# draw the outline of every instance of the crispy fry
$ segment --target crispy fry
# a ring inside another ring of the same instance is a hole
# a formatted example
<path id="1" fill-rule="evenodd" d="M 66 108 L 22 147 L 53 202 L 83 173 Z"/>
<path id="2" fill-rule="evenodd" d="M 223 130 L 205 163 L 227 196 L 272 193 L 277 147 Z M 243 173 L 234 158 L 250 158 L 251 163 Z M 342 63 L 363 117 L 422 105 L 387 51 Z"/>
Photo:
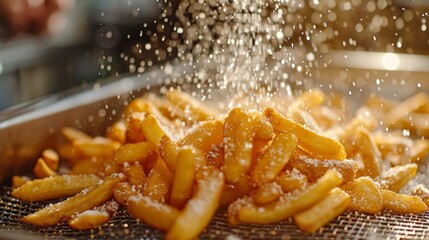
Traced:
<path id="1" fill-rule="evenodd" d="M 196 169 L 195 156 L 193 148 L 184 148 L 180 150 L 178 157 L 176 168 L 174 174 L 174 178 L 172 186 L 170 202 L 171 205 L 179 209 L 181 209 L 185 204 L 187 200 L 191 198 L 194 180 Z"/>
<path id="2" fill-rule="evenodd" d="M 144 135 L 148 140 L 154 147 L 158 152 L 158 150 L 160 146 L 160 141 L 163 136 L 167 134 L 165 130 L 162 127 L 157 119 L 152 115 L 148 115 L 143 121 L 141 127 Z"/>
<path id="3" fill-rule="evenodd" d="M 424 185 L 420 184 L 417 184 L 411 191 L 411 193 L 412 195 L 420 197 L 425 204 L 429 207 L 429 189 L 427 189 Z"/>
<path id="4" fill-rule="evenodd" d="M 173 176 L 162 159 L 158 158 L 155 163 L 154 167 L 150 172 L 147 179 L 146 183 L 142 192 L 144 196 L 148 196 L 152 199 L 162 203 L 166 202 L 170 197 L 171 187 L 173 180 Z"/>
<path id="5" fill-rule="evenodd" d="M 127 177 L 128 181 L 135 187 L 140 190 L 142 190 L 146 179 L 147 177 L 145 172 L 144 171 L 143 167 L 140 163 L 136 162 L 135 164 L 124 166 L 123 171 Z"/>
<path id="6" fill-rule="evenodd" d="M 380 191 L 375 182 L 369 177 L 361 177 L 356 179 L 341 186 L 341 188 L 348 193 L 351 197 L 351 201 L 348 207 L 349 211 L 357 211 L 370 214 L 375 214 L 380 212 L 383 208 L 383 199 Z"/>
<path id="7" fill-rule="evenodd" d="M 285 195 L 277 201 L 263 206 L 258 206 L 252 203 L 241 204 L 239 200 L 229 206 L 229 214 L 235 215 L 240 222 L 247 223 L 256 223 L 260 224 L 277 222 L 303 211 L 328 195 L 329 191 L 341 184 L 342 180 L 341 174 L 336 169 L 331 169 L 326 172 L 324 176 L 318 180 L 315 184 L 295 194 L 287 194 Z"/>
<path id="8" fill-rule="evenodd" d="M 293 134 L 289 133 L 279 133 L 274 139 L 270 146 L 263 152 L 259 155 L 253 168 L 251 169 L 250 174 L 252 180 L 254 184 L 259 185 L 273 181 L 280 172 L 288 162 L 291 154 L 297 146 L 298 141 L 297 137 Z"/>
<path id="9" fill-rule="evenodd" d="M 358 130 L 360 141 L 361 147 L 360 145 L 360 150 L 362 155 L 362 159 L 364 167 L 364 175 L 369 176 L 374 179 L 382 174 L 382 163 L 381 154 L 377 147 L 373 137 L 366 129 L 362 128 Z"/>
<path id="10" fill-rule="evenodd" d="M 253 146 L 252 137 L 255 127 L 255 123 L 249 113 L 240 108 L 234 108 L 225 120 L 224 133 L 224 146 L 225 156 L 223 169 L 227 180 L 232 183 L 237 183 L 241 177 L 246 173 L 250 166 L 253 153 Z"/>
<path id="11" fill-rule="evenodd" d="M 308 232 L 314 232 L 334 218 L 341 214 L 346 209 L 350 202 L 350 196 L 344 191 L 338 188 L 333 188 L 328 194 L 328 195 L 309 209 L 299 214 L 294 217 L 295 221 L 301 230 Z"/>
<path id="12" fill-rule="evenodd" d="M 87 158 L 82 160 L 78 162 L 73 166 L 71 170 L 71 174 L 96 174 L 96 175 L 104 177 L 116 172 L 119 172 L 121 168 L 118 165 L 114 164 L 112 159 L 110 158 L 98 157 L 94 157 L 90 158 Z"/>
<path id="13" fill-rule="evenodd" d="M 280 198 L 280 197 L 283 193 L 281 186 L 274 182 L 270 182 L 263 185 L 262 185 L 254 191 L 251 195 L 255 202 L 255 203 L 260 204 L 266 204 L 274 201 Z"/>
<path id="14" fill-rule="evenodd" d="M 36 163 L 36 164 L 33 169 L 33 171 L 34 175 L 38 178 L 42 178 L 59 175 L 47 165 L 43 158 L 39 158 Z"/>
<path id="15" fill-rule="evenodd" d="M 48 200 L 67 197 L 74 195 L 78 193 L 82 190 L 86 188 L 94 186 L 98 183 L 99 179 L 96 175 L 63 175 L 61 176 L 56 176 L 39 179 L 28 181 L 18 188 L 14 189 L 11 194 L 13 196 L 22 200 L 31 202 L 38 201 Z"/>
<path id="16" fill-rule="evenodd" d="M 115 184 L 124 180 L 126 178 L 121 174 L 115 174 L 105 179 L 101 184 L 91 188 L 89 191 L 85 191 L 66 200 L 46 207 L 40 210 L 35 213 L 25 216 L 20 220 L 26 223 L 38 226 L 52 226 L 58 223 L 63 220 L 67 219 L 73 215 L 73 214 L 78 213 L 91 209 L 96 206 L 100 205 L 110 199 L 113 195 L 112 190 Z"/>
<path id="17" fill-rule="evenodd" d="M 22 185 L 31 180 L 31 179 L 25 176 L 22 176 L 14 175 L 12 179 L 12 186 L 15 188 L 21 187 Z"/>
<path id="18" fill-rule="evenodd" d="M 346 157 L 346 153 L 344 147 L 337 141 L 319 134 L 292 121 L 286 118 L 274 109 L 272 108 L 266 108 L 265 113 L 269 118 L 273 126 L 275 131 L 280 132 L 289 132 L 295 134 L 298 138 L 298 145 L 305 151 L 311 155 L 323 159 L 327 159 L 344 160 Z"/>
<path id="19" fill-rule="evenodd" d="M 429 209 L 420 197 L 396 193 L 392 191 L 388 190 L 381 189 L 383 200 L 383 207 L 396 213 L 405 214 L 410 213 L 414 213 L 416 214 L 425 212 Z"/>
<path id="20" fill-rule="evenodd" d="M 161 139 L 159 145 L 159 149 L 158 149 L 160 156 L 164 161 L 169 169 L 172 171 L 175 169 L 179 152 L 179 148 L 176 142 L 173 141 L 168 135 L 164 135 Z"/>
<path id="21" fill-rule="evenodd" d="M 416 176 L 417 172 L 417 164 L 411 163 L 413 164 L 409 164 L 401 166 L 396 166 L 391 168 L 386 172 L 384 173 L 382 178 L 380 182 L 381 188 L 389 190 L 396 192 L 399 192 L 410 180 Z"/>
<path id="22" fill-rule="evenodd" d="M 109 156 L 114 156 L 116 150 L 120 147 L 119 143 L 114 142 L 107 138 L 97 137 L 98 138 L 90 139 L 80 139 L 73 141 L 73 145 L 76 151 L 84 156 L 104 156 L 102 157 Z"/>
<path id="23" fill-rule="evenodd" d="M 125 117 L 125 123 L 126 127 L 125 136 L 125 142 L 128 143 L 136 143 L 144 141 L 148 141 L 144 135 L 141 126 L 142 121 L 143 121 L 147 114 L 139 112 L 133 112 L 135 113 L 130 113 L 130 115 Z"/>
<path id="24" fill-rule="evenodd" d="M 178 146 L 184 146 L 189 145 L 201 150 L 205 153 L 209 151 L 215 146 L 223 143 L 224 137 L 224 129 L 223 122 L 218 120 L 214 120 L 212 121 L 207 121 L 198 126 L 180 140 L 179 139 Z"/>
<path id="25" fill-rule="evenodd" d="M 187 203 L 177 219 L 168 231 L 165 238 L 167 240 L 172 239 L 176 240 L 187 239 L 193 239 L 208 225 L 218 206 L 224 183 L 224 177 L 222 172 L 212 167 L 208 166 L 199 169 L 196 176 L 197 182 L 197 187 L 196 194 Z"/>
<path id="26" fill-rule="evenodd" d="M 137 143 L 131 143 L 122 145 L 116 152 L 115 155 L 115 160 L 116 164 L 122 164 L 126 162 L 128 163 L 141 162 L 142 162 L 147 159 L 150 155 L 154 153 L 154 150 L 152 144 L 148 142 L 141 142 Z"/>
<path id="27" fill-rule="evenodd" d="M 280 185 L 282 189 L 285 193 L 294 191 L 300 189 L 300 190 L 304 189 L 307 185 L 307 177 L 298 170 L 294 168 L 290 171 L 286 171 L 280 174 L 276 177 L 275 182 Z"/>
<path id="28" fill-rule="evenodd" d="M 389 125 L 387 126 L 392 126 L 405 117 L 410 113 L 417 112 L 428 112 L 429 106 L 429 98 L 426 93 L 421 92 L 410 97 L 395 107 L 386 114 L 385 119 L 385 123 Z"/>
<path id="29" fill-rule="evenodd" d="M 42 152 L 42 157 L 49 168 L 55 171 L 58 170 L 59 165 L 60 161 L 59 156 L 57 152 L 51 149 L 47 149 Z"/>
<path id="30" fill-rule="evenodd" d="M 120 143 L 123 144 L 126 142 L 126 132 L 127 128 L 125 122 L 123 121 L 119 121 L 114 123 L 106 130 L 106 137 L 112 140 Z"/>
<path id="31" fill-rule="evenodd" d="M 77 129 L 68 127 L 65 127 L 61 129 L 62 135 L 70 142 L 74 142 L 75 140 L 79 140 L 84 139 L 88 140 L 92 139 L 92 137 L 85 133 Z"/>
<path id="32" fill-rule="evenodd" d="M 94 228 L 101 225 L 109 220 L 109 216 L 107 213 L 99 211 L 91 210 L 87 210 L 79 214 L 68 222 L 71 228 L 78 230 L 86 230 Z"/>
<path id="33" fill-rule="evenodd" d="M 289 114 L 291 115 L 291 119 L 296 122 L 316 132 L 322 132 L 321 129 L 314 118 L 313 119 L 312 115 L 305 111 L 297 109 L 295 109 Z"/>
<path id="34" fill-rule="evenodd" d="M 128 182 L 120 182 L 116 184 L 113 189 L 113 195 L 115 200 L 120 204 L 124 206 L 128 205 L 128 201 L 132 196 L 136 196 L 138 194 L 138 190 Z"/>
<path id="35" fill-rule="evenodd" d="M 307 91 L 301 94 L 297 97 L 294 100 L 291 104 L 292 108 L 310 109 L 318 107 L 325 101 L 326 97 L 326 95 L 320 90 L 315 88 Z"/>

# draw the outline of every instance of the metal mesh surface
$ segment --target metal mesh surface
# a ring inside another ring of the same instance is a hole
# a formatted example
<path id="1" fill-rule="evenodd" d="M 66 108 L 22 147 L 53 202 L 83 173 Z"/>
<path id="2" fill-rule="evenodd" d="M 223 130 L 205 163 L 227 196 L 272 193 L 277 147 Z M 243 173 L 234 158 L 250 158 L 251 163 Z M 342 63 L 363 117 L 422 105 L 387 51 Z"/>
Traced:
<path id="1" fill-rule="evenodd" d="M 241 225 L 235 226 L 228 224 L 226 217 L 226 211 L 221 209 L 217 213 L 206 230 L 200 235 L 200 239 L 222 239 L 235 237 L 243 239 L 279 239 L 283 240 L 290 239 L 429 239 L 429 213 L 417 215 L 394 215 L 387 213 L 379 215 L 368 215 L 352 212 L 343 214 L 316 233 L 312 234 L 304 233 L 297 228 L 291 220 L 276 224 L 262 225 Z M 45 238 L 64 239 L 162 239 L 164 235 L 161 231 L 156 230 L 129 216 L 125 210 L 121 210 L 107 223 L 96 229 L 85 231 L 77 231 L 72 229 L 65 223 L 51 227 L 41 228 L 28 225 L 20 222 L 20 218 L 41 208 L 45 204 L 24 202 L 10 196 L 11 187 L 2 186 L 0 194 L 0 239 L 41 239 Z"/>

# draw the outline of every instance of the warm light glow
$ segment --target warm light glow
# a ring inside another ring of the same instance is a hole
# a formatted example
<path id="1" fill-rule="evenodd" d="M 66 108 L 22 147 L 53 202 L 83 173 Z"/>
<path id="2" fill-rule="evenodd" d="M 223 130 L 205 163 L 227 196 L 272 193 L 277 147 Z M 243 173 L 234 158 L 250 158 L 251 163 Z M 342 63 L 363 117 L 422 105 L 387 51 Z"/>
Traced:
<path id="1" fill-rule="evenodd" d="M 391 53 L 385 53 L 382 59 L 382 63 L 383 67 L 387 70 L 396 70 L 399 68 L 400 64 L 400 59 L 397 54 Z"/>

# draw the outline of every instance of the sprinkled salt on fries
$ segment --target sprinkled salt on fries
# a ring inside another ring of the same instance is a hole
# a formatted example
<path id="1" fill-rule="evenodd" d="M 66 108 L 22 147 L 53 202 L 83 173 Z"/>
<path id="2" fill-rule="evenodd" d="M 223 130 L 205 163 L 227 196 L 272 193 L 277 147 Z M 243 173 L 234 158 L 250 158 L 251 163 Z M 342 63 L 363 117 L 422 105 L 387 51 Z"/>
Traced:
<path id="1" fill-rule="evenodd" d="M 345 211 L 357 211 L 368 214 L 375 214 L 385 210 L 400 214 L 425 212 L 429 203 L 429 191 L 423 184 L 413 188 L 409 196 L 404 188 L 417 174 L 419 165 L 429 152 L 429 143 L 418 133 L 427 134 L 423 125 L 414 125 L 407 117 L 416 113 L 423 119 L 429 116 L 429 98 L 422 92 L 397 105 L 381 98 L 372 97 L 352 116 L 345 116 L 346 101 L 338 95 L 325 95 L 321 90 L 313 89 L 293 99 L 287 99 L 289 106 L 276 107 L 275 103 L 262 111 L 237 107 L 223 115 L 218 114 L 219 110 L 211 108 L 183 92 L 170 90 L 165 97 L 150 95 L 132 101 L 124 110 L 123 118 L 107 129 L 105 137 L 100 136 L 92 137 L 79 130 L 66 127 L 61 131 L 68 142 L 56 151 L 48 149 L 42 153 L 33 170 L 35 179 L 14 175 L 12 196 L 30 202 L 70 197 L 60 202 L 49 205 L 23 218 L 23 222 L 39 226 L 50 226 L 66 221 L 72 228 L 80 230 L 95 228 L 109 221 L 120 206 L 127 209 L 130 214 L 153 227 L 166 232 L 166 239 L 194 239 L 206 228 L 218 207 L 228 207 L 228 219 L 231 224 L 249 223 L 262 224 L 277 222 L 292 218 L 300 229 L 307 232 L 315 232 Z M 72 168 L 67 174 L 59 167 L 63 162 Z M 412 136 L 396 133 L 405 127 Z M 389 129 L 378 129 L 384 123 Z"/>

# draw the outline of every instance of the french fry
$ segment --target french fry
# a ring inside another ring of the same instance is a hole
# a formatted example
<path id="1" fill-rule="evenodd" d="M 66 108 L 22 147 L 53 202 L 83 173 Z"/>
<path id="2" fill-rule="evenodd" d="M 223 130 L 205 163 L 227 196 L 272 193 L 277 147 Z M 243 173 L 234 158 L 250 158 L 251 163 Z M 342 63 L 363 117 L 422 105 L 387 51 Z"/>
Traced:
<path id="1" fill-rule="evenodd" d="M 274 130 L 268 118 L 260 112 L 258 111 L 252 111 L 250 113 L 255 122 L 255 128 L 254 139 L 256 139 L 271 140 L 273 136 L 274 132 Z"/>
<path id="2" fill-rule="evenodd" d="M 73 165 L 78 162 L 82 159 L 86 157 L 78 153 L 75 148 L 72 144 L 64 144 L 59 147 L 58 151 L 60 158 L 66 161 L 72 165 Z"/>
<path id="3" fill-rule="evenodd" d="M 142 190 L 146 179 L 147 179 L 146 173 L 144 171 L 143 166 L 139 163 L 137 162 L 131 165 L 124 166 L 123 169 L 124 174 L 126 175 L 129 182 L 135 187 L 140 190 Z"/>
<path id="4" fill-rule="evenodd" d="M 143 134 L 154 147 L 158 152 L 158 150 L 160 146 L 160 141 L 163 136 L 167 134 L 165 130 L 162 127 L 157 119 L 152 115 L 148 115 L 143 121 L 141 126 Z"/>
<path id="5" fill-rule="evenodd" d="M 113 195 L 115 200 L 120 204 L 124 206 L 128 205 L 128 201 L 131 197 L 139 195 L 138 194 L 138 190 L 128 182 L 120 182 L 116 184 L 113 189 Z"/>
<path id="6" fill-rule="evenodd" d="M 212 167 L 208 166 L 199 169 L 196 175 L 197 185 L 197 189 L 195 195 L 188 201 L 183 210 L 169 230 L 167 232 L 165 239 L 168 240 L 172 239 L 176 240 L 189 239 L 195 239 L 201 231 L 208 225 L 212 217 L 217 209 L 224 184 L 224 177 L 222 172 Z"/>
<path id="7" fill-rule="evenodd" d="M 306 186 L 307 188 L 307 177 L 298 170 L 294 168 L 290 171 L 287 171 L 283 172 L 276 177 L 275 182 L 281 186 L 282 190 L 286 193 L 291 192 L 297 190 L 303 190 Z"/>
<path id="8" fill-rule="evenodd" d="M 151 143 L 149 142 L 140 142 L 138 143 L 130 143 L 122 145 L 116 152 L 115 155 L 115 163 L 118 164 L 122 164 L 126 162 L 128 163 L 141 162 L 145 161 L 150 155 L 154 153 L 154 149 Z"/>
<path id="9" fill-rule="evenodd" d="M 172 171 L 175 169 L 179 152 L 179 148 L 176 142 L 173 141 L 168 135 L 164 135 L 161 139 L 159 145 L 159 149 L 158 149 L 160 156 L 164 161 L 169 169 Z"/>
<path id="10" fill-rule="evenodd" d="M 281 186 L 274 182 L 270 182 L 263 185 L 262 185 L 254 191 L 251 195 L 255 202 L 255 203 L 260 204 L 266 204 L 274 201 L 280 198 L 280 197 L 283 193 Z"/>
<path id="11" fill-rule="evenodd" d="M 335 168 L 340 172 L 343 177 L 343 183 L 351 181 L 355 178 L 357 171 L 357 163 L 352 160 L 334 161 L 336 160 L 321 160 L 309 158 L 304 156 L 299 157 L 291 158 L 288 164 L 291 168 L 295 168 L 307 176 L 308 180 L 312 182 L 316 181 L 325 174 L 328 169 Z"/>
<path id="12" fill-rule="evenodd" d="M 291 118 L 294 122 L 298 123 L 316 132 L 322 132 L 321 128 L 319 126 L 316 121 L 312 116 L 312 115 L 305 111 L 298 109 L 294 109 L 290 114 Z"/>
<path id="13" fill-rule="evenodd" d="M 411 163 L 413 164 L 407 164 L 407 165 L 391 167 L 388 171 L 384 173 L 380 182 L 381 188 L 389 190 L 396 192 L 399 192 L 410 180 L 416 176 L 418 167 L 417 164 Z"/>
<path id="14" fill-rule="evenodd" d="M 250 174 L 252 180 L 254 184 L 258 185 L 262 185 L 269 182 L 273 181 L 276 177 L 281 171 L 287 163 L 292 153 L 297 146 L 298 141 L 297 137 L 293 134 L 289 133 L 280 133 L 274 137 L 273 141 L 269 147 L 263 152 L 259 155 L 253 168 L 251 169 Z"/>
<path id="15" fill-rule="evenodd" d="M 38 178 L 42 178 L 59 175 L 47 165 L 43 158 L 39 158 L 36 163 L 36 164 L 33 168 L 33 172 L 36 177 Z"/>
<path id="16" fill-rule="evenodd" d="M 17 188 L 20 187 L 27 182 L 31 180 L 31 179 L 25 176 L 14 175 L 12 178 L 12 184 L 13 188 Z"/>
<path id="17" fill-rule="evenodd" d="M 162 203 L 166 202 L 170 196 L 173 179 L 173 175 L 172 174 L 162 159 L 158 158 L 155 163 L 154 167 L 150 172 L 147 178 L 146 183 L 142 192 L 143 195 Z"/>
<path id="18" fill-rule="evenodd" d="M 405 117 L 409 114 L 415 112 L 428 112 L 429 106 L 429 99 L 426 93 L 421 92 L 410 97 L 389 111 L 386 115 L 384 121 L 388 126 L 394 126 L 399 121 Z"/>
<path id="19" fill-rule="evenodd" d="M 356 179 L 341 186 L 341 188 L 348 193 L 351 197 L 351 201 L 348 207 L 349 211 L 357 211 L 369 214 L 375 214 L 381 212 L 383 208 L 383 199 L 380 191 L 378 187 L 374 181 L 369 177 L 361 177 Z"/>
<path id="20" fill-rule="evenodd" d="M 294 100 L 291 104 L 291 108 L 296 109 L 296 108 L 305 109 L 310 109 L 318 107 L 326 100 L 326 95 L 320 90 L 315 88 L 307 91 L 301 94 L 297 97 Z"/>
<path id="21" fill-rule="evenodd" d="M 145 137 L 141 127 L 141 124 L 145 117 L 146 117 L 146 113 L 136 112 L 132 112 L 134 113 L 130 113 L 130 115 L 125 117 L 125 123 L 126 127 L 125 136 L 125 142 L 128 143 L 136 143 L 144 141 L 147 141 L 146 137 Z"/>
<path id="22" fill-rule="evenodd" d="M 119 121 L 114 123 L 106 130 L 106 137 L 112 140 L 120 143 L 123 144 L 126 142 L 126 132 L 127 128 L 125 122 L 123 121 Z"/>
<path id="23" fill-rule="evenodd" d="M 94 157 L 90 158 L 87 158 L 80 161 L 73 165 L 73 166 L 70 173 L 73 174 L 95 174 L 102 177 L 107 176 L 113 173 L 121 171 L 119 170 L 122 168 L 112 162 L 114 161 L 110 158 L 98 157 Z"/>
<path id="24" fill-rule="evenodd" d="M 225 120 L 224 133 L 224 147 L 225 155 L 223 168 L 227 181 L 231 183 L 237 183 L 241 177 L 247 172 L 250 167 L 253 153 L 253 147 L 252 136 L 254 132 L 255 124 L 249 113 L 240 108 L 234 108 L 229 114 Z"/>
<path id="25" fill-rule="evenodd" d="M 178 210 L 166 204 L 161 203 L 148 197 L 143 196 L 139 195 L 133 195 L 128 201 L 127 208 L 128 212 L 135 217 L 155 228 L 163 230 L 171 229 L 172 226 L 178 218 L 180 214 Z"/>
<path id="26" fill-rule="evenodd" d="M 84 156 L 103 156 L 101 157 L 110 156 L 114 156 L 115 153 L 120 146 L 119 143 L 114 142 L 107 138 L 99 137 L 97 137 L 93 139 L 80 139 L 73 141 L 73 145 L 76 151 L 79 153 Z"/>
<path id="27" fill-rule="evenodd" d="M 264 224 L 277 222 L 292 216 L 307 209 L 323 198 L 328 195 L 329 191 L 341 184 L 342 180 L 341 174 L 336 169 L 329 169 L 315 184 L 310 186 L 302 191 L 294 194 L 286 194 L 277 201 L 267 205 L 261 206 L 250 203 L 241 205 L 240 201 L 237 202 L 239 206 L 234 206 L 234 203 L 230 205 L 229 213 L 236 216 L 239 221 L 245 223 L 251 223 Z M 235 208 L 239 210 L 234 210 Z"/>
<path id="28" fill-rule="evenodd" d="M 181 209 L 185 204 L 187 200 L 191 198 L 196 169 L 195 156 L 193 148 L 182 148 L 179 153 L 176 168 L 174 174 L 174 178 L 172 186 L 170 202 L 171 205 L 179 209 Z"/>
<path id="29" fill-rule="evenodd" d="M 92 137 L 85 133 L 77 129 L 68 127 L 65 127 L 61 129 L 61 131 L 62 135 L 70 142 L 74 142 L 75 140 L 79 140 L 84 139 L 88 140 L 92 139 Z"/>
<path id="30" fill-rule="evenodd" d="M 423 213 L 429 210 L 425 204 L 420 197 L 396 193 L 392 191 L 388 190 L 380 189 L 383 199 L 383 208 L 390 210 L 396 213 L 403 214 L 413 213 L 414 214 Z"/>
<path id="31" fill-rule="evenodd" d="M 115 184 L 119 182 L 124 181 L 125 177 L 123 174 L 116 174 L 107 178 L 100 184 L 87 191 L 82 192 L 64 201 L 55 204 L 49 205 L 35 213 L 25 216 L 20 220 L 26 223 L 38 226 L 52 226 L 63 220 L 70 218 L 73 214 L 82 212 L 91 209 L 96 206 L 100 205 L 110 199 L 113 195 L 112 190 Z"/>
<path id="32" fill-rule="evenodd" d="M 68 222 L 71 228 L 78 230 L 85 230 L 92 229 L 103 224 L 109 220 L 109 216 L 107 213 L 99 211 L 91 210 L 86 210 L 73 218 Z"/>
<path id="33" fill-rule="evenodd" d="M 62 175 L 60 176 L 56 176 L 39 179 L 28 181 L 19 187 L 13 190 L 11 194 L 16 198 L 26 201 L 32 202 L 39 201 L 49 200 L 59 198 L 69 197 L 78 193 L 82 190 L 86 188 L 94 186 L 98 183 L 99 179 L 96 175 Z"/>
<path id="34" fill-rule="evenodd" d="M 313 206 L 307 210 L 301 213 L 297 214 L 294 218 L 296 223 L 301 230 L 308 232 L 314 232 L 327 223 L 342 213 L 346 209 L 350 202 L 350 196 L 344 191 L 338 188 L 334 188 L 329 192 L 327 196 Z"/>
<path id="35" fill-rule="evenodd" d="M 413 145 L 413 141 L 407 137 L 401 136 L 397 136 L 378 133 L 374 138 L 377 145 L 381 153 L 382 159 L 386 159 L 390 161 L 391 165 L 395 166 L 400 165 L 404 165 L 410 163 L 411 161 L 410 153 Z"/>
<path id="36" fill-rule="evenodd" d="M 420 184 L 417 184 L 411 191 L 411 193 L 412 195 L 420 197 L 425 204 L 429 207 L 429 189 L 427 189 L 424 185 Z"/>
<path id="37" fill-rule="evenodd" d="M 183 109 L 188 114 L 188 118 L 195 122 L 198 122 L 208 120 L 216 119 L 217 113 L 210 109 L 206 107 L 199 102 L 188 94 L 183 92 L 173 90 L 166 93 L 166 97 L 172 104 L 177 106 Z"/>
<path id="38" fill-rule="evenodd" d="M 204 122 L 196 127 L 190 132 L 177 142 L 179 146 L 184 146 L 189 145 L 206 153 L 212 149 L 215 146 L 223 143 L 224 137 L 224 125 L 222 121 L 216 120 L 208 121 Z"/>
<path id="39" fill-rule="evenodd" d="M 418 163 L 420 162 L 428 156 L 429 152 L 429 141 L 427 140 L 414 140 L 412 147 L 410 151 L 410 158 L 412 163 Z"/>
<path id="40" fill-rule="evenodd" d="M 364 175 L 369 176 L 374 179 L 378 177 L 382 174 L 382 163 L 381 154 L 373 138 L 369 132 L 365 128 L 360 128 L 358 131 L 360 140 L 359 141 L 361 146 L 360 147 L 361 154 L 364 167 Z"/>
<path id="41" fill-rule="evenodd" d="M 272 108 L 266 108 L 265 113 L 269 118 L 273 126 L 275 131 L 280 132 L 288 132 L 292 133 L 296 135 L 298 139 L 298 145 L 305 151 L 311 155 L 323 159 L 327 159 L 344 160 L 346 157 L 346 153 L 344 147 L 340 143 L 333 139 L 326 137 L 315 132 L 309 129 L 286 118 L 274 109 Z"/>
<path id="42" fill-rule="evenodd" d="M 42 157 L 49 168 L 55 171 L 58 170 L 59 165 L 60 161 L 59 156 L 57 152 L 51 149 L 47 149 L 42 152 Z"/>

